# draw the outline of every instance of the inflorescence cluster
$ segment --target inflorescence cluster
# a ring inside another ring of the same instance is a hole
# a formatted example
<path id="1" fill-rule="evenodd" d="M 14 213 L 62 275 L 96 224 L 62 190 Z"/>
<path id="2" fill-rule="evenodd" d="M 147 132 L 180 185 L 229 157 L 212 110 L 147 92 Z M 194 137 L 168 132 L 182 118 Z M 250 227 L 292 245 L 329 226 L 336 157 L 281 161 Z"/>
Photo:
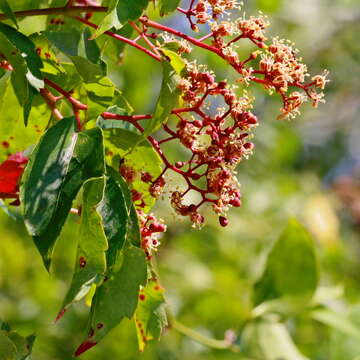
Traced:
<path id="1" fill-rule="evenodd" d="M 122 163 L 119 170 L 131 187 L 135 178 L 139 177 L 148 187 L 149 193 L 156 199 L 162 194 L 166 184 L 165 174 L 169 169 L 181 176 L 187 185 L 184 189 L 170 189 L 170 203 L 177 214 L 189 217 L 194 226 L 201 226 L 204 222 L 204 217 L 198 209 L 207 202 L 219 217 L 220 224 L 225 227 L 228 223 L 226 215 L 229 208 L 241 206 L 241 196 L 235 170 L 240 161 L 250 155 L 254 147 L 251 130 L 258 125 L 258 120 L 252 111 L 254 100 L 246 89 L 253 83 L 262 85 L 270 94 L 275 93 L 279 94 L 283 102 L 278 119 L 294 119 L 300 112 L 301 106 L 309 99 L 315 108 L 323 101 L 323 91 L 326 85 L 328 72 L 314 76 L 309 75 L 307 67 L 298 55 L 298 51 L 291 42 L 275 37 L 268 40 L 266 31 L 270 24 L 267 18 L 261 14 L 247 18 L 240 14 L 242 4 L 234 0 L 189 0 L 188 9 L 177 8 L 178 12 L 184 15 L 194 33 L 204 30 L 208 32 L 202 38 L 190 36 L 175 29 L 153 21 L 144 15 L 135 22 L 128 22 L 138 35 L 134 40 L 109 31 L 104 34 L 134 47 L 158 61 L 164 61 L 162 50 L 169 43 L 177 43 L 178 54 L 183 56 L 186 65 L 184 74 L 177 85 L 181 93 L 182 107 L 171 110 L 171 122 L 162 125 L 166 137 L 160 140 L 148 135 L 149 141 L 162 159 L 164 168 L 160 176 L 154 179 L 145 171 L 140 174 Z M 166 226 L 152 215 L 143 214 L 144 205 L 143 194 L 132 188 L 133 199 L 137 208 L 140 221 L 143 247 L 149 258 L 159 243 L 157 237 L 166 230 Z M 229 84 L 227 80 L 217 81 L 214 73 L 195 61 L 186 60 L 183 54 L 190 54 L 193 46 L 212 52 L 221 58 L 233 68 L 239 76 L 236 84 Z M 81 114 L 87 111 L 87 107 L 53 81 L 44 78 L 47 87 L 40 90 L 54 117 L 60 120 L 62 115 L 56 103 L 64 98 L 71 105 L 81 131 Z M 187 159 L 180 159 L 174 163 L 170 162 L 161 145 L 171 141 L 178 141 L 190 155 Z M 150 120 L 153 115 L 140 115 L 126 116 L 106 112 L 100 115 L 105 119 L 116 119 L 129 122 L 141 131 L 145 131 L 140 122 Z M 242 38 L 250 41 L 256 48 L 244 56 L 239 49 L 239 42 Z M 91 12 L 73 18 L 90 27 L 97 28 L 96 24 L 89 22 L 92 16 Z M 86 5 L 93 8 L 97 3 L 92 0 L 68 1 L 68 6 Z M 0 59 L 0 67 L 12 71 L 3 55 Z M 187 196 L 192 192 L 197 192 L 199 201 L 192 203 Z M 60 26 L 64 21 L 56 21 Z"/>

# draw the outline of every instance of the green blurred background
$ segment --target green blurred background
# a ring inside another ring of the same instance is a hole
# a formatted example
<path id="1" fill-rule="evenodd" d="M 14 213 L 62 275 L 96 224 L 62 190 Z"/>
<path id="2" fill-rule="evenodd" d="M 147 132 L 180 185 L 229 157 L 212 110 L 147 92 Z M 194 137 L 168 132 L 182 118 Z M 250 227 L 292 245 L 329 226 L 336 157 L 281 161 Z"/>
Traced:
<path id="1" fill-rule="evenodd" d="M 359 0 L 247 0 L 244 5 L 247 15 L 255 14 L 260 10 L 269 15 L 272 25 L 269 33 L 295 41 L 312 73 L 321 72 L 323 68 L 329 69 L 331 82 L 326 93 L 327 103 L 315 111 L 308 106 L 294 122 L 280 122 L 275 120 L 281 104 L 276 97 L 269 97 L 258 87 L 251 88 L 256 100 L 255 112 L 261 121 L 254 138 L 256 149 L 253 156 L 239 166 L 238 175 L 242 187 L 243 207 L 229 211 L 230 225 L 224 230 L 209 213 L 207 225 L 200 231 L 193 229 L 189 223 L 170 215 L 168 201 L 160 202 L 154 211 L 167 222 L 168 228 L 156 257 L 162 284 L 165 288 L 167 300 L 173 312 L 180 321 L 207 336 L 221 338 L 233 331 L 241 345 L 241 334 L 251 314 L 253 285 L 262 273 L 265 255 L 286 224 L 289 217 L 296 216 L 314 236 L 319 261 L 321 284 L 337 294 L 327 304 L 350 318 L 360 326 L 360 121 L 360 7 Z M 75 347 L 81 342 L 89 309 L 84 303 L 76 304 L 58 324 L 52 325 L 69 283 L 75 255 L 77 218 L 72 217 L 66 225 L 56 250 L 53 273 L 49 276 L 43 267 L 40 257 L 21 223 L 0 212 L 0 317 L 10 323 L 15 330 L 25 335 L 35 332 L 37 336 L 33 356 L 35 360 L 69 360 Z M 103 342 L 82 356 L 84 360 L 131 359 L 187 360 L 246 359 L 228 350 L 214 350 L 199 344 L 173 330 L 167 330 L 159 343 L 150 344 L 142 355 L 138 352 L 135 328 L 132 321 L 123 321 Z M 296 345 L 307 358 L 317 360 L 353 360 L 360 356 L 360 341 L 315 321 L 301 311 L 285 320 L 287 327 Z M 112 76 L 137 113 L 151 111 L 160 85 L 161 67 L 136 50 L 126 49 L 122 65 L 112 69 Z M 200 51 L 195 54 L 199 63 L 208 63 L 220 78 L 236 78 L 232 70 L 215 57 Z M 163 19 L 170 24 L 185 29 L 177 16 Z M 21 23 L 24 29 L 35 26 L 36 18 Z M 174 149 L 174 157 L 182 154 Z M 251 357 L 255 360 L 268 359 Z"/>

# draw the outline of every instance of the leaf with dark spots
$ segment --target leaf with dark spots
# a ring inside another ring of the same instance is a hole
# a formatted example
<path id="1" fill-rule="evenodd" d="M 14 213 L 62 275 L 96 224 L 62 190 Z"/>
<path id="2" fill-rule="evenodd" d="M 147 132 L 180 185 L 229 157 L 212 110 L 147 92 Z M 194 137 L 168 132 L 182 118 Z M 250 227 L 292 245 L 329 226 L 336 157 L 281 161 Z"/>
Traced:
<path id="1" fill-rule="evenodd" d="M 158 340 L 163 330 L 167 325 L 167 319 L 165 309 L 164 291 L 157 281 L 152 279 L 148 281 L 147 285 L 141 292 L 139 296 L 140 301 L 139 301 L 135 316 L 135 320 L 139 346 L 139 350 L 143 351 L 147 342 L 151 340 Z"/>
<path id="2" fill-rule="evenodd" d="M 103 198 L 105 183 L 105 176 L 98 178 L 94 178 L 86 181 L 83 187 L 83 198 L 81 220 L 78 247 L 76 259 L 75 270 L 70 287 L 66 296 L 62 307 L 63 311 L 73 302 L 82 299 L 88 292 L 94 283 L 99 283 L 103 280 L 106 268 L 106 263 L 105 252 L 108 247 L 107 241 L 102 224 L 102 219 L 96 207 L 99 205 Z"/>
<path id="3" fill-rule="evenodd" d="M 140 286 L 145 286 L 147 277 L 147 264 L 143 250 L 127 244 L 122 251 L 111 271 L 107 280 L 102 283 L 97 289 L 92 302 L 89 324 L 87 334 L 87 338 L 79 348 L 84 345 L 85 349 L 82 352 L 87 350 L 85 343 L 92 342 L 97 343 L 114 327 L 125 317 L 131 318 L 133 315 L 137 306 Z M 102 326 L 97 325 L 102 324 Z"/>

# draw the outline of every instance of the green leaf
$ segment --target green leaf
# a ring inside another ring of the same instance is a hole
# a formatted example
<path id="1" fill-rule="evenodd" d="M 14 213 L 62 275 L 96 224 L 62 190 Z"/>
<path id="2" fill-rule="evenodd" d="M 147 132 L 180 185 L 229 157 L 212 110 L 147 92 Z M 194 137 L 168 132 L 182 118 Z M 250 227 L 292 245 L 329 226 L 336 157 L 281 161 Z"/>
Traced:
<path id="1" fill-rule="evenodd" d="M 129 20 L 137 20 L 142 14 L 142 13 L 146 8 L 148 6 L 149 0 L 136 0 L 129 2 L 131 1 L 125 0 L 119 0 L 117 6 L 117 12 L 118 18 L 121 24 L 124 25 Z"/>
<path id="2" fill-rule="evenodd" d="M 12 66 L 14 70 L 11 75 L 11 82 L 15 93 L 18 99 L 19 103 L 23 106 L 28 99 L 29 94 L 28 83 L 26 78 L 27 68 L 26 62 L 17 48 L 9 41 L 5 35 L 0 32 L 0 51 L 6 58 Z"/>
<path id="3" fill-rule="evenodd" d="M 25 223 L 29 232 L 32 236 L 39 236 L 48 226 L 53 216 L 62 186 L 65 178 L 67 174 L 77 138 L 75 131 L 76 125 L 73 116 L 60 121 L 46 132 L 32 154 L 23 176 L 22 199 Z"/>
<path id="4" fill-rule="evenodd" d="M 167 321 L 165 309 L 165 301 L 163 293 L 163 289 L 156 280 L 149 280 L 145 288 L 140 293 L 139 298 L 140 300 L 136 311 L 135 318 L 138 340 L 139 346 L 139 350 L 143 351 L 147 342 L 151 340 L 158 340 L 163 330 L 167 325 Z"/>
<path id="5" fill-rule="evenodd" d="M 151 176 L 154 181 L 162 172 L 162 162 L 159 156 L 148 141 L 143 139 L 143 136 L 134 131 L 118 128 L 104 131 L 104 135 L 106 140 L 105 144 L 114 155 L 117 154 L 124 160 L 123 165 L 132 168 L 136 174 L 134 181 L 131 185 L 132 189 L 137 191 L 142 195 L 142 199 L 135 203 L 138 204 L 142 203 L 143 211 L 147 213 L 153 206 L 156 200 L 149 192 L 149 189 L 152 183 L 144 183 L 141 179 L 141 174 L 145 169 Z M 126 123 L 119 121 L 121 123 L 125 126 Z"/>
<path id="6" fill-rule="evenodd" d="M 11 81 L 16 95 L 20 105 L 24 107 L 23 112 L 25 126 L 27 125 L 33 100 L 40 88 L 44 87 L 41 70 L 43 66 L 42 62 L 35 49 L 35 46 L 31 40 L 11 27 L 7 25 L 0 23 L 0 52 L 2 52 L 13 67 L 14 69 L 11 76 Z"/>
<path id="7" fill-rule="evenodd" d="M 170 115 L 172 109 L 179 105 L 180 91 L 178 86 L 180 79 L 180 75 L 183 71 L 185 67 L 185 63 L 182 58 L 172 51 L 163 49 L 163 53 L 165 54 L 169 61 L 164 60 L 162 63 L 163 67 L 163 77 L 161 89 L 159 97 L 153 117 L 146 122 L 143 136 L 146 137 L 160 128 L 162 124 L 166 122 Z"/>
<path id="8" fill-rule="evenodd" d="M 48 125 L 50 117 L 49 109 L 46 103 L 43 102 L 41 97 L 35 96 L 28 121 L 32 125 L 25 128 L 23 120 L 23 113 L 25 108 L 21 108 L 10 82 L 11 75 L 9 72 L 0 79 L 0 112 L 3 114 L 0 122 L 0 133 L 2 136 L 1 141 L 7 141 L 8 147 L 0 147 L 0 162 L 4 161 L 8 155 L 17 152 L 27 150 L 28 152 L 32 150 L 34 144 L 38 142 L 44 130 Z"/>
<path id="9" fill-rule="evenodd" d="M 107 268 L 113 266 L 116 262 L 119 251 L 123 248 L 126 238 L 127 229 L 128 223 L 129 211 L 125 195 L 123 193 L 122 186 L 119 184 L 118 179 L 111 175 L 108 170 L 109 175 L 106 180 L 106 184 L 103 198 L 97 209 L 102 219 L 104 229 L 109 246 L 109 248 L 106 254 Z"/>
<path id="10" fill-rule="evenodd" d="M 88 106 L 88 110 L 86 113 L 86 121 L 94 120 L 95 121 L 103 111 L 104 111 L 113 103 L 116 92 L 116 88 L 109 78 L 104 77 L 100 79 L 99 78 L 97 83 L 83 83 L 79 88 L 77 92 L 81 101 Z"/>
<path id="11" fill-rule="evenodd" d="M 179 6 L 180 0 L 160 0 L 159 3 L 160 11 L 160 15 L 162 16 L 175 11 L 178 6 Z"/>
<path id="12" fill-rule="evenodd" d="M 103 6 L 107 6 L 108 10 L 106 14 L 103 18 L 102 20 L 97 22 L 99 24 L 98 27 L 95 32 L 92 36 L 91 39 L 95 39 L 106 31 L 112 28 L 118 29 L 122 26 L 118 18 L 117 11 L 118 0 L 109 0 L 104 3 Z"/>
<path id="13" fill-rule="evenodd" d="M 25 60 L 28 68 L 26 75 L 27 80 L 34 88 L 38 90 L 44 87 L 44 83 L 42 79 L 42 75 L 41 70 L 43 66 L 42 62 L 39 56 L 36 51 L 36 48 L 33 42 L 26 36 L 21 33 L 15 29 L 5 24 L 0 23 L 0 32 L 18 49 Z"/>
<path id="14" fill-rule="evenodd" d="M 0 348 L 1 360 L 17 360 L 18 356 L 17 350 L 15 344 L 11 341 L 7 335 L 7 332 L 3 331 L 0 331 Z"/>
<path id="15" fill-rule="evenodd" d="M 127 44 L 123 42 L 108 36 L 107 37 L 103 36 L 98 38 L 99 45 L 101 46 L 103 55 L 106 59 L 110 59 L 114 64 L 117 67 L 121 61 L 124 50 Z M 124 37 L 130 38 L 134 30 L 131 25 L 127 23 L 119 29 L 114 31 L 115 33 Z"/>
<path id="16" fill-rule="evenodd" d="M 35 336 L 31 335 L 25 338 L 14 331 L 11 331 L 9 326 L 5 327 L 1 326 L 0 329 L 0 360 L 29 360 L 32 351 L 32 347 L 35 340 Z"/>
<path id="17" fill-rule="evenodd" d="M 83 196 L 81 222 L 80 229 L 78 247 L 76 258 L 74 275 L 68 292 L 63 303 L 62 312 L 67 309 L 70 304 L 74 301 L 78 301 L 84 297 L 89 291 L 93 284 L 98 284 L 103 280 L 106 268 L 106 263 L 105 252 L 108 247 L 107 239 L 104 230 L 100 213 L 97 208 L 103 200 L 105 184 L 105 178 L 104 177 L 90 179 L 83 184 Z"/>
<path id="18" fill-rule="evenodd" d="M 75 134 L 75 118 L 64 118 L 46 132 L 34 150 L 30 158 L 29 163 L 25 170 L 20 191 L 25 223 L 29 232 L 34 238 L 35 243 L 43 257 L 45 267 L 49 269 L 53 247 L 70 210 L 73 200 L 82 184 L 89 178 L 102 176 L 104 172 L 104 154 L 102 134 L 101 129 L 97 128 Z"/>
<path id="19" fill-rule="evenodd" d="M 133 315 L 137 306 L 140 286 L 146 284 L 147 274 L 147 266 L 145 256 L 143 250 L 127 244 L 123 249 L 116 264 L 107 276 L 107 280 L 103 282 L 96 291 L 92 303 L 90 318 L 86 340 L 80 346 L 74 355 L 79 355 L 90 347 L 95 345 L 114 327 L 125 317 L 131 318 Z"/>
<path id="20" fill-rule="evenodd" d="M 106 73 L 106 66 L 100 57 L 100 50 L 95 40 L 89 40 L 91 36 L 91 31 L 86 27 L 82 33 L 77 29 L 75 29 L 64 31 L 44 31 L 42 34 L 57 48 L 71 59 L 79 73 L 85 82 L 90 83 L 98 82 Z"/>
<path id="21" fill-rule="evenodd" d="M 16 27 L 17 28 L 18 28 L 18 24 L 15 16 L 7 0 L 0 0 L 0 9 L 8 18 L 12 20 L 12 21 Z"/>
<path id="22" fill-rule="evenodd" d="M 248 324 L 244 329 L 241 341 L 242 342 L 245 355 L 258 359 L 275 360 L 285 359 L 288 360 L 306 360 L 307 358 L 303 356 L 297 348 L 290 336 L 290 335 L 285 325 L 271 320 L 263 320 Z"/>
<path id="23" fill-rule="evenodd" d="M 131 205 L 129 218 L 128 221 L 128 228 L 127 239 L 129 243 L 135 246 L 140 248 L 141 246 L 141 241 L 140 226 L 139 221 L 135 207 L 133 203 Z"/>
<path id="24" fill-rule="evenodd" d="M 254 302 L 257 305 L 265 301 L 283 297 L 297 297 L 302 298 L 307 301 L 311 298 L 318 284 L 318 276 L 317 262 L 314 245 L 312 238 L 302 225 L 294 219 L 291 219 L 288 225 L 269 253 L 265 270 L 261 278 L 255 285 Z"/>
<path id="25" fill-rule="evenodd" d="M 34 98 L 37 94 L 36 90 L 32 87 L 29 87 L 29 96 L 27 101 L 25 102 L 23 110 L 23 115 L 25 127 L 26 126 L 28 125 L 28 121 L 32 108 Z"/>

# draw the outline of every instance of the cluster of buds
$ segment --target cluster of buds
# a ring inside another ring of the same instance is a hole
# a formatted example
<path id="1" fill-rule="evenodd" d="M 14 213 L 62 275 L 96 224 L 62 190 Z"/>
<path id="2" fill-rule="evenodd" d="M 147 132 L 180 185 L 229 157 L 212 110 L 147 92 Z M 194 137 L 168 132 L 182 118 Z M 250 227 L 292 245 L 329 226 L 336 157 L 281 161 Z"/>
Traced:
<path id="1" fill-rule="evenodd" d="M 150 260 L 152 256 L 152 252 L 157 250 L 157 247 L 160 245 L 159 236 L 166 231 L 166 226 L 162 220 L 157 220 L 155 216 L 152 214 L 147 215 L 140 210 L 137 211 L 140 222 L 141 242 L 141 246 L 145 253 L 148 260 Z"/>
<path id="2" fill-rule="evenodd" d="M 307 67 L 297 55 L 298 51 L 289 41 L 282 40 L 275 37 L 267 44 L 266 30 L 270 25 L 268 18 L 261 14 L 247 18 L 243 16 L 231 21 L 228 15 L 230 10 L 240 10 L 240 4 L 233 0 L 201 0 L 192 4 L 186 13 L 191 25 L 194 16 L 198 24 L 207 24 L 211 29 L 211 33 L 205 38 L 211 38 L 211 44 L 213 51 L 229 63 L 241 76 L 239 82 L 248 85 L 253 82 L 263 85 L 268 91 L 278 93 L 284 101 L 279 118 L 285 118 L 292 119 L 300 113 L 300 106 L 310 98 L 314 107 L 317 107 L 319 103 L 324 101 L 322 92 L 327 82 L 328 71 L 313 77 L 310 82 L 306 83 L 306 79 L 310 76 L 307 72 Z M 257 46 L 258 50 L 254 51 L 246 58 L 241 60 L 238 51 L 238 43 L 239 39 L 247 39 Z"/>
<path id="3" fill-rule="evenodd" d="M 174 165 L 168 164 L 166 168 L 172 170 L 183 176 L 187 184 L 187 188 L 182 191 L 175 190 L 171 194 L 171 204 L 177 214 L 184 216 L 188 216 L 194 225 L 201 226 L 205 218 L 199 212 L 199 207 L 208 202 L 219 217 L 220 225 L 227 226 L 226 212 L 232 206 L 237 207 L 241 205 L 239 185 L 235 175 L 235 168 L 241 160 L 250 155 L 255 145 L 249 141 L 251 137 L 250 130 L 258 124 L 256 116 L 250 112 L 252 100 L 245 93 L 240 97 L 236 96 L 235 89 L 230 87 L 225 81 L 216 82 L 214 74 L 208 71 L 202 66 L 198 66 L 194 63 L 188 63 L 187 68 L 187 74 L 179 84 L 183 99 L 186 107 L 174 110 L 173 114 L 177 120 L 176 129 L 171 129 L 169 125 L 164 125 L 164 129 L 170 136 L 169 141 L 177 140 L 191 152 L 190 158 L 184 161 L 178 161 Z M 200 196 L 199 202 L 187 204 L 187 194 L 191 191 L 196 191 Z M 165 182 L 163 174 L 153 182 L 152 188 L 163 188 Z M 219 106 L 214 112 L 210 105 L 215 102 L 219 102 Z"/>
<path id="4" fill-rule="evenodd" d="M 220 16 L 226 12 L 233 9 L 238 8 L 240 4 L 235 0 L 200 0 L 196 5 L 193 10 L 193 14 L 196 18 L 198 24 L 203 24 L 211 22 L 213 20 L 215 20 Z"/>

